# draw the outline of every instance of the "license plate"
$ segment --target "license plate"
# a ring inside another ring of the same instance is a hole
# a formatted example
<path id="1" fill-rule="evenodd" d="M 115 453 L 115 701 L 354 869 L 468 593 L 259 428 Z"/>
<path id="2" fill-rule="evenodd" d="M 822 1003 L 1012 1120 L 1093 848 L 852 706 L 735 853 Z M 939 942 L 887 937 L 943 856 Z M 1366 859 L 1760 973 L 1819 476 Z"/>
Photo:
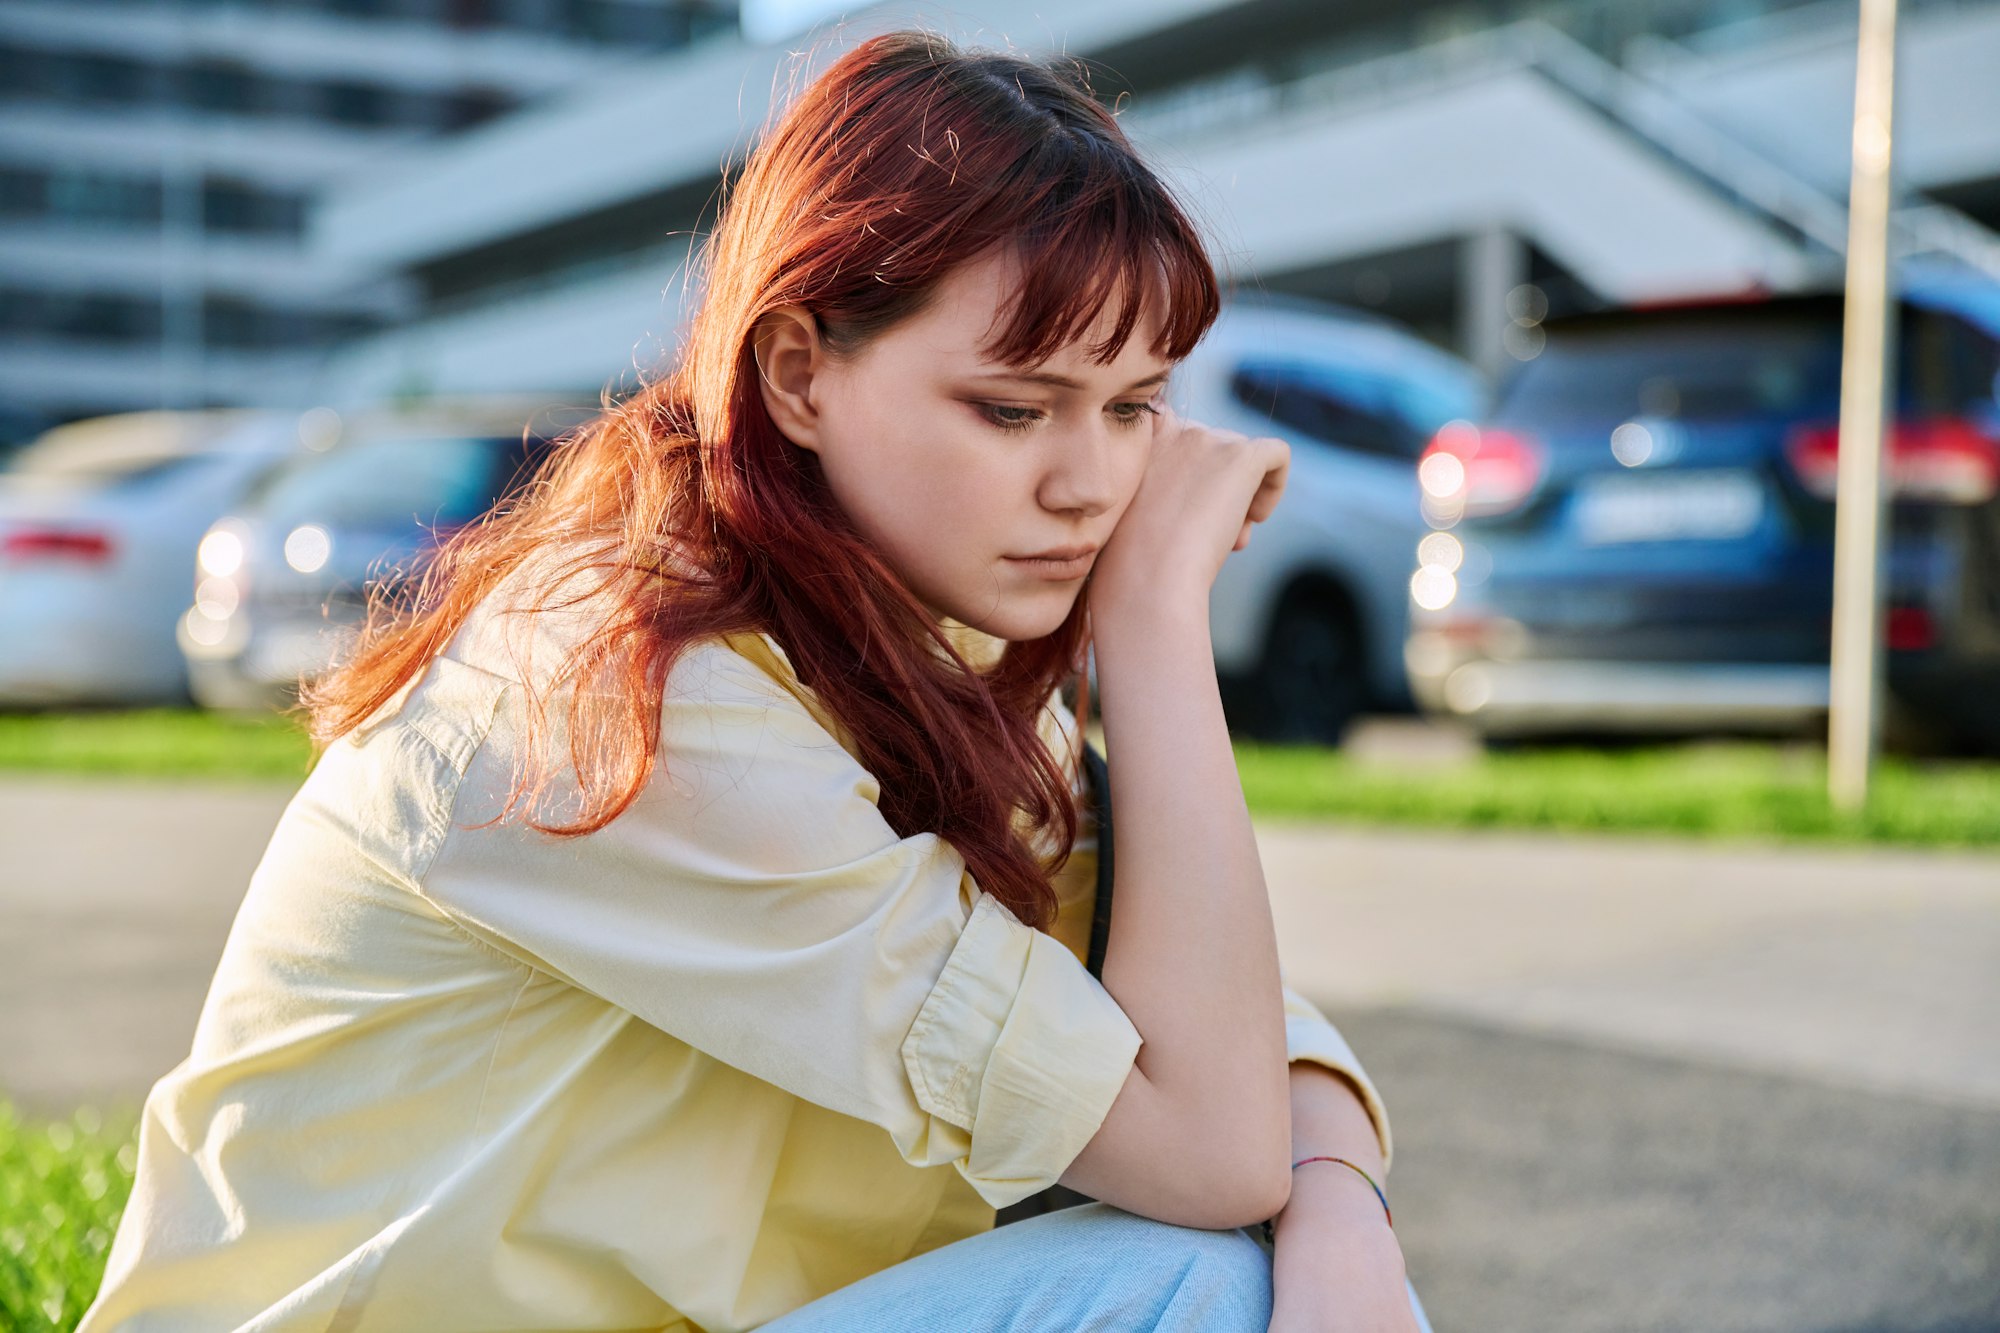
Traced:
<path id="1" fill-rule="evenodd" d="M 1747 535 L 1761 523 L 1766 501 L 1765 487 L 1755 474 L 1737 469 L 1646 474 L 1616 474 L 1588 477 L 1577 483 L 1575 505 L 1576 522 L 1582 541 L 1593 544 L 1678 540 L 1729 540 Z"/>

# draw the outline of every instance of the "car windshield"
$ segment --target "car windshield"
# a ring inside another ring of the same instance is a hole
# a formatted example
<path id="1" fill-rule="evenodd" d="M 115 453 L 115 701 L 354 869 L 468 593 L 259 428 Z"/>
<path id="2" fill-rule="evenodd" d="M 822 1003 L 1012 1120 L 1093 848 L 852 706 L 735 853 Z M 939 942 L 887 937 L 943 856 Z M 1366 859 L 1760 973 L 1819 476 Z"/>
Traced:
<path id="1" fill-rule="evenodd" d="M 478 517 L 494 501 L 497 462 L 516 441 L 489 437 L 395 437 L 367 438 L 297 462 L 274 473 L 250 495 L 245 509 L 280 527 L 310 522 L 377 530 L 408 526 L 456 526 Z"/>
<path id="2" fill-rule="evenodd" d="M 1499 416 L 1504 420 L 1615 422 L 1643 415 L 1697 419 L 1823 416 L 1838 409 L 1841 327 L 1817 318 L 1751 318 L 1731 311 L 1661 320 L 1551 330 L 1544 352 L 1520 370 L 1505 390 Z"/>
<path id="3" fill-rule="evenodd" d="M 1603 424 L 1645 415 L 1697 420 L 1832 420 L 1839 412 L 1841 312 L 1836 302 L 1790 307 L 1751 306 L 1621 315 L 1552 325 L 1544 353 L 1521 368 L 1503 390 L 1499 420 L 1538 424 Z M 1991 409 L 2000 391 L 2000 345 L 1948 314 L 1907 303 L 1898 312 L 1896 365 L 1900 412 L 1926 415 Z"/>
<path id="4" fill-rule="evenodd" d="M 1394 373 L 1364 365 L 1264 357 L 1245 363 L 1231 378 L 1231 392 L 1240 403 L 1308 437 L 1360 452 L 1414 460 L 1440 425 L 1455 418 L 1473 416 L 1481 409 L 1483 390 L 1476 378 L 1406 371 Z"/>

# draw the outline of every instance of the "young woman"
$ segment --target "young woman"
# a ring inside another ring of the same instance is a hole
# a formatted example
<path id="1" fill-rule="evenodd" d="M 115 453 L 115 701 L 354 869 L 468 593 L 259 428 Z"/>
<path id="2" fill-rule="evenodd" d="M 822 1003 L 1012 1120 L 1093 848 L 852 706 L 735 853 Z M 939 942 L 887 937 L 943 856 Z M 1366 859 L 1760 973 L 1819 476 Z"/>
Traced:
<path id="1" fill-rule="evenodd" d="M 398 1330 L 1413 1329 L 1419 1326 L 1380 1182 L 1392 1149 L 1380 1097 L 1336 1029 L 1282 982 L 1265 887 L 1219 704 L 1205 617 L 1211 579 L 1283 493 L 1288 448 L 1175 418 L 1167 380 L 1218 312 L 1217 280 L 1189 221 L 1073 71 L 900 32 L 855 47 L 791 104 L 746 164 L 709 244 L 705 299 L 672 372 L 575 432 L 531 485 L 447 545 L 406 604 L 379 607 L 347 664 L 306 696 L 323 753 L 277 828 L 233 928 L 189 1055 L 147 1099 L 135 1189 L 84 1329 Z M 1117 891 L 1099 976 L 1086 967 L 1096 856 L 1076 720 L 1059 696 L 1094 642 L 1115 800 Z M 995 1227 L 996 1211 L 1062 1183 L 1094 1201 Z M 1273 1252 L 1245 1230 L 1275 1216 Z"/>

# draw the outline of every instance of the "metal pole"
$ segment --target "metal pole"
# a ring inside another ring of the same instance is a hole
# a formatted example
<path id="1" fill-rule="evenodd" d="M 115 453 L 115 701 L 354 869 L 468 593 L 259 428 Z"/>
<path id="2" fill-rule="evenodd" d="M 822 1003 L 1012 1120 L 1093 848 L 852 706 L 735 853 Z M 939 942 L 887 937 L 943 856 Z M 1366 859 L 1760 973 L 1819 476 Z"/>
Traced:
<path id="1" fill-rule="evenodd" d="M 1881 483 L 1885 401 L 1893 403 L 1895 327 L 1888 248 L 1890 211 L 1896 0 L 1861 0 L 1846 265 L 1844 342 L 1839 419 L 1829 726 L 1829 797 L 1836 808 L 1855 811 L 1865 804 L 1880 731 L 1881 682 L 1880 537 L 1884 509 Z"/>

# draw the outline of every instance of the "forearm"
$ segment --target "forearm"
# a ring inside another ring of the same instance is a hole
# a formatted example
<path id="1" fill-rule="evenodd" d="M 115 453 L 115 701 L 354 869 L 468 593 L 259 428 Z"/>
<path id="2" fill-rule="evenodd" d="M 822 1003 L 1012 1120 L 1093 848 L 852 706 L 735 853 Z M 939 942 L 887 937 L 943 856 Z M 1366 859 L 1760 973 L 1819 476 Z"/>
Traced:
<path id="1" fill-rule="evenodd" d="M 1291 1111 L 1279 966 L 1268 893 L 1217 690 L 1205 601 L 1188 598 L 1138 617 L 1101 620 L 1095 630 L 1107 748 L 1111 752 L 1118 886 L 1117 909 L 1111 916 L 1102 980 L 1143 1036 L 1138 1069 L 1178 1114 L 1228 1143 L 1233 1159 L 1281 1174 L 1290 1142 Z"/>
<path id="2" fill-rule="evenodd" d="M 1357 1089 L 1345 1076 L 1319 1063 L 1300 1061 L 1289 1066 L 1292 1137 L 1290 1162 L 1311 1156 L 1337 1156 L 1354 1163 L 1386 1189 L 1386 1171 L 1378 1135 Z M 1288 1219 L 1334 1210 L 1382 1216 L 1384 1208 L 1366 1179 L 1339 1163 L 1313 1163 L 1294 1169 L 1289 1203 L 1273 1223 L 1281 1233 Z"/>
<path id="3" fill-rule="evenodd" d="M 1402 1252 L 1383 1205 L 1366 1178 L 1339 1163 L 1312 1162 L 1294 1169 L 1290 1200 L 1275 1220 L 1272 1333 L 1296 1333 L 1333 1327 L 1414 1329 Z M 1356 1164 L 1387 1188 L 1378 1138 L 1357 1089 L 1342 1075 L 1322 1065 L 1301 1060 L 1290 1067 L 1294 1135 L 1293 1160 L 1311 1156 L 1338 1156 Z"/>

